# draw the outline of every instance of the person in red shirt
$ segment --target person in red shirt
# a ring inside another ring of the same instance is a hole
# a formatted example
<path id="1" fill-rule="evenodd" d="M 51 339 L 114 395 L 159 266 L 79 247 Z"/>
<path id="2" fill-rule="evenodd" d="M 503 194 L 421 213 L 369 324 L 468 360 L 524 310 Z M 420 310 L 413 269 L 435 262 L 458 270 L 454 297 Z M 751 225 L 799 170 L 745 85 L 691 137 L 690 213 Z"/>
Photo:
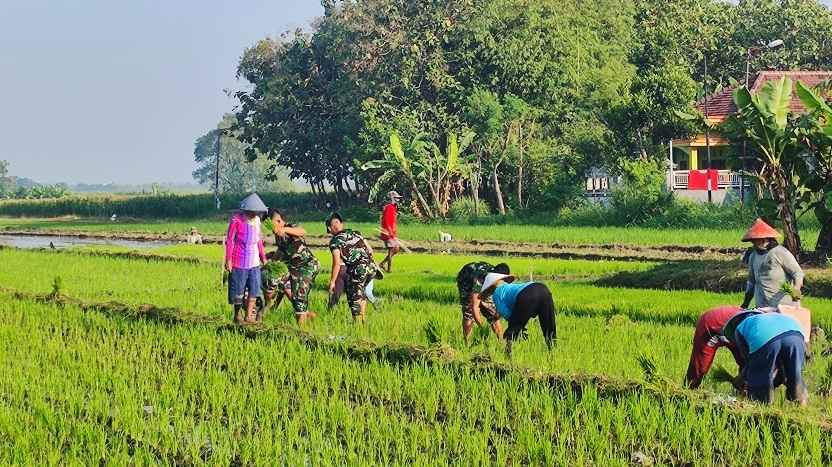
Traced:
<path id="1" fill-rule="evenodd" d="M 692 352 L 685 380 L 685 385 L 693 389 L 698 388 L 713 362 L 717 349 L 724 346 L 731 351 L 738 366 L 742 369 L 746 363 L 737 345 L 725 337 L 722 330 L 725 324 L 742 309 L 733 305 L 724 305 L 706 311 L 696 323 Z M 739 376 L 731 383 L 738 388 L 742 388 L 745 382 Z"/>
<path id="2" fill-rule="evenodd" d="M 385 268 L 387 272 L 391 272 L 392 266 L 392 259 L 395 254 L 399 252 L 399 244 L 396 227 L 397 218 L 398 204 L 402 198 L 395 190 L 388 192 L 389 202 L 384 209 L 381 220 L 381 239 L 388 251 L 387 256 L 379 264 L 380 267 Z"/>

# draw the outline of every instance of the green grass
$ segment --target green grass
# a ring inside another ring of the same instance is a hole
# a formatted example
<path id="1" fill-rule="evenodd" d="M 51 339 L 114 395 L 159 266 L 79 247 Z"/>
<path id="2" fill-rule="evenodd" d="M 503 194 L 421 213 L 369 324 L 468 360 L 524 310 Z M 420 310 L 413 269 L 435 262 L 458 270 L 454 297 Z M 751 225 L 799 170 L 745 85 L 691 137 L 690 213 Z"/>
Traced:
<path id="1" fill-rule="evenodd" d="M 473 239 L 522 243 L 607 244 L 642 245 L 650 246 L 667 245 L 729 247 L 745 246 L 740 240 L 746 229 L 654 229 L 634 227 L 574 227 L 527 225 L 507 225 L 475 226 L 446 222 L 434 224 L 409 224 L 399 226 L 399 236 L 406 241 L 438 241 L 438 230 L 451 233 L 455 241 L 469 241 Z M 31 228 L 57 230 L 81 230 L 103 232 L 114 232 L 123 231 L 180 234 L 184 237 L 192 226 L 197 226 L 202 233 L 221 234 L 227 230 L 227 222 L 214 220 L 161 220 L 157 221 L 129 220 L 115 222 L 71 219 L 18 219 L 2 218 L 0 222 L 0 228 Z M 359 230 L 368 237 L 377 238 L 379 225 L 375 223 L 353 223 L 346 219 L 347 227 Z M 326 236 L 323 218 L 319 221 L 300 222 L 311 235 Z M 809 228 L 800 232 L 806 249 L 814 248 L 818 232 Z"/>

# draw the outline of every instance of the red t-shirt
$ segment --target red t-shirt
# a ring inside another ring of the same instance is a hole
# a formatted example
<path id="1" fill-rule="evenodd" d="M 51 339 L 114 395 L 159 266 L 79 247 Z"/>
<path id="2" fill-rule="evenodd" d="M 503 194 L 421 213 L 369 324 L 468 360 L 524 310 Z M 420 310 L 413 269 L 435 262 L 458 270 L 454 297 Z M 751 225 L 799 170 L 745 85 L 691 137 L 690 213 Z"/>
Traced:
<path id="1" fill-rule="evenodd" d="M 381 221 L 381 240 L 387 240 L 397 238 L 396 224 L 397 212 L 396 204 L 390 203 L 385 206 Z"/>

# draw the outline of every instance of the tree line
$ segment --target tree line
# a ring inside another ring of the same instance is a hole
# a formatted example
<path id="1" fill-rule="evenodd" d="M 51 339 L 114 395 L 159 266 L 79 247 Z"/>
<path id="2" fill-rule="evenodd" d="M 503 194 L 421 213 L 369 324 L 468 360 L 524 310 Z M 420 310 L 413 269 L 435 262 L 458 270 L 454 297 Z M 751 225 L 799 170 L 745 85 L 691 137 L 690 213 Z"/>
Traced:
<path id="1" fill-rule="evenodd" d="M 415 214 L 428 218 L 443 218 L 453 200 L 463 198 L 486 202 L 502 214 L 509 210 L 557 211 L 582 194 L 585 174 L 590 167 L 604 165 L 618 175 L 640 170 L 633 161 L 649 164 L 665 159 L 667 140 L 694 135 L 697 124 L 679 117 L 673 110 L 687 111 L 696 99 L 744 78 L 748 47 L 782 38 L 786 46 L 751 55 L 750 68 L 817 69 L 828 67 L 832 51 L 832 13 L 816 0 L 742 1 L 735 4 L 720 1 L 590 0 L 575 3 L 550 0 L 323 0 L 324 14 L 307 30 L 288 31 L 277 39 L 262 39 L 243 53 L 237 74 L 251 85 L 236 93 L 241 103 L 233 127 L 250 158 L 265 157 L 293 178 L 306 180 L 319 197 L 333 196 L 339 204 L 369 199 L 392 188 L 406 192 Z M 703 74 L 705 59 L 708 65 L 707 83 Z"/>

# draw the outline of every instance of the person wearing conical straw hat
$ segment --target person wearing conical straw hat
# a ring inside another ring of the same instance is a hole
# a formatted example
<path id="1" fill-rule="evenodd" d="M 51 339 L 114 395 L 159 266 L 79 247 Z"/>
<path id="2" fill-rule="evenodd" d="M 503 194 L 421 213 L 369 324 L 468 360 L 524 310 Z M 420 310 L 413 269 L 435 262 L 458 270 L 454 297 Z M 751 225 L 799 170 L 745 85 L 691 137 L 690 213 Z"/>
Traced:
<path id="1" fill-rule="evenodd" d="M 187 237 L 187 244 L 202 244 L 203 240 L 201 234 L 199 234 L 198 229 L 194 226 L 192 226 L 189 234 Z"/>
<path id="2" fill-rule="evenodd" d="M 747 363 L 741 373 L 745 377 L 749 399 L 769 403 L 773 402 L 775 386 L 774 372 L 777 367 L 785 378 L 786 396 L 788 400 L 795 401 L 801 406 L 808 405 L 808 392 L 802 376 L 802 367 L 805 356 L 805 343 L 802 326 L 795 318 L 779 313 L 765 313 L 744 310 L 736 314 L 725 324 L 722 333 L 729 341 L 736 344 Z"/>
<path id="3" fill-rule="evenodd" d="M 536 282 L 514 283 L 515 276 L 491 272 L 486 275 L 479 296 L 481 302 L 490 296 L 501 316 L 508 321 L 508 326 L 503 335 L 507 345 L 506 352 L 510 357 L 512 349 L 512 342 L 519 337 L 525 337 L 527 323 L 533 318 L 538 317 L 543 336 L 549 349 L 556 343 L 556 332 L 555 309 L 551 292 L 544 284 Z"/>
<path id="4" fill-rule="evenodd" d="M 788 305 L 797 305 L 794 300 L 799 300 L 801 287 L 803 286 L 804 274 L 799 264 L 789 250 L 774 241 L 780 234 L 760 218 L 754 224 L 741 239 L 750 242 L 754 245 L 754 251 L 750 254 L 748 264 L 748 282 L 749 288 L 754 287 L 755 308 L 770 307 L 776 307 L 781 304 Z M 789 284 L 797 294 L 790 294 L 785 291 L 783 284 Z M 747 308 L 748 303 L 743 303 L 743 308 Z"/>
<path id="5" fill-rule="evenodd" d="M 388 193 L 389 202 L 385 207 L 382 215 L 381 224 L 381 238 L 388 251 L 387 256 L 378 265 L 382 267 L 386 266 L 386 272 L 391 272 L 393 256 L 399 252 L 400 247 L 397 235 L 397 220 L 398 204 L 403 198 L 397 191 L 393 190 Z"/>
<path id="6" fill-rule="evenodd" d="M 256 300 L 261 294 L 261 271 L 260 266 L 266 262 L 259 213 L 265 213 L 268 209 L 257 194 L 253 193 L 240 203 L 239 210 L 232 218 L 229 224 L 225 244 L 225 269 L 230 273 L 228 293 L 228 301 L 234 308 L 234 321 L 239 324 L 256 322 L 255 312 Z M 245 317 L 242 311 L 245 307 Z"/>

